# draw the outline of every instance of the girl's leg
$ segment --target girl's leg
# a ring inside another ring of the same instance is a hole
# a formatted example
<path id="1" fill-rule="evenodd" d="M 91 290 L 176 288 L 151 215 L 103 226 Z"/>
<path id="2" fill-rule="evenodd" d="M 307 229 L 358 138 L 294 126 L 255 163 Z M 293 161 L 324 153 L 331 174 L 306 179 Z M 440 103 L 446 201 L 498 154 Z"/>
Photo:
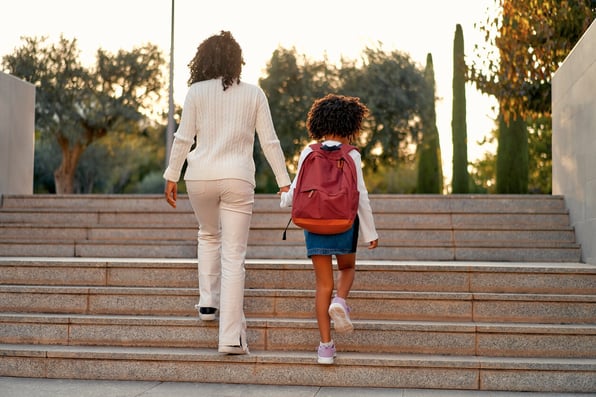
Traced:
<path id="1" fill-rule="evenodd" d="M 338 278 L 336 295 L 344 300 L 347 299 L 349 293 L 352 287 L 354 281 L 355 275 L 356 253 L 358 241 L 359 227 L 359 218 L 356 216 L 352 230 L 352 253 L 340 255 L 336 255 L 339 272 Z"/>
<path id="2" fill-rule="evenodd" d="M 312 255 L 311 258 L 314 268 L 316 281 L 315 304 L 316 317 L 320 334 L 321 342 L 326 343 L 331 341 L 331 333 L 330 318 L 328 312 L 334 286 L 332 259 L 331 255 Z"/>
<path id="3" fill-rule="evenodd" d="M 329 314 L 334 323 L 334 327 L 337 332 L 350 332 L 354 329 L 349 314 L 350 310 L 345 301 L 349 293 L 353 283 L 355 274 L 355 253 L 351 253 L 353 254 L 337 255 L 339 273 L 338 280 L 337 296 L 333 298 L 332 302 L 328 308 Z"/>
<path id="4" fill-rule="evenodd" d="M 200 297 L 199 306 L 206 307 L 219 308 L 220 300 L 220 285 L 221 263 L 220 253 L 221 249 L 221 231 L 219 217 L 219 193 L 215 181 L 186 181 L 189 199 L 199 225 L 197 254 L 198 258 L 198 272 Z"/>
<path id="5" fill-rule="evenodd" d="M 351 254 L 337 255 L 337 261 L 339 272 L 337 286 L 337 295 L 345 300 L 348 296 L 353 284 L 355 276 L 355 268 L 356 254 L 352 252 Z"/>
<path id="6" fill-rule="evenodd" d="M 235 179 L 221 180 L 222 189 L 220 209 L 221 213 L 222 241 L 222 261 L 221 294 L 219 332 L 219 350 L 226 353 L 247 353 L 246 324 L 244 310 L 245 260 L 254 199 L 254 187 L 248 182 Z M 241 346 L 241 351 L 229 350 L 229 346 Z"/>

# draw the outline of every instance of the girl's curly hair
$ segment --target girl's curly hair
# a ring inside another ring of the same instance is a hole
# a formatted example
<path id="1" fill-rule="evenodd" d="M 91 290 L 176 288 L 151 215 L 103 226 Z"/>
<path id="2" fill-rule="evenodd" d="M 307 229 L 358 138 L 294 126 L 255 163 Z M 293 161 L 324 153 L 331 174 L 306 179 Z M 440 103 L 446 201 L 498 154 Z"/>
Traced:
<path id="1" fill-rule="evenodd" d="M 359 134 L 362 127 L 362 122 L 369 112 L 367 106 L 360 102 L 360 98 L 333 94 L 329 94 L 324 97 L 315 100 L 309 111 L 306 124 L 310 137 L 316 140 L 321 140 L 327 135 L 331 134 L 347 138 L 351 141 Z"/>
<path id="2" fill-rule="evenodd" d="M 189 64 L 190 73 L 190 77 L 188 81 L 189 86 L 196 82 L 219 78 L 222 78 L 223 89 L 225 90 L 235 83 L 239 83 L 242 69 L 244 62 L 241 48 L 230 32 L 222 30 L 219 35 L 214 35 L 206 39 L 198 46 L 196 54 Z"/>

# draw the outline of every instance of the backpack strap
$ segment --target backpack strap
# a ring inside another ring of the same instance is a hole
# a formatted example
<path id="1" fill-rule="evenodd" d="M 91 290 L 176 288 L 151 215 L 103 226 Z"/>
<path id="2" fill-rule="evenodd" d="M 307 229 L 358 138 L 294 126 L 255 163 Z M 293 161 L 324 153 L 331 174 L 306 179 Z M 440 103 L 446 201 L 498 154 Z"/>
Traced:
<path id="1" fill-rule="evenodd" d="M 359 152 L 359 148 L 358 148 L 355 146 L 348 144 L 341 144 L 339 148 L 347 155 L 350 151 L 355 150 Z"/>
<path id="2" fill-rule="evenodd" d="M 286 226 L 282 235 L 282 240 L 286 240 L 286 237 L 287 231 L 292 220 L 291 216 Z"/>
<path id="3" fill-rule="evenodd" d="M 313 151 L 318 150 L 329 151 L 342 150 L 346 156 L 351 150 L 355 150 L 360 151 L 358 147 L 348 144 L 342 144 L 334 146 L 326 146 L 319 142 L 318 143 L 314 143 L 309 145 L 309 146 Z"/>

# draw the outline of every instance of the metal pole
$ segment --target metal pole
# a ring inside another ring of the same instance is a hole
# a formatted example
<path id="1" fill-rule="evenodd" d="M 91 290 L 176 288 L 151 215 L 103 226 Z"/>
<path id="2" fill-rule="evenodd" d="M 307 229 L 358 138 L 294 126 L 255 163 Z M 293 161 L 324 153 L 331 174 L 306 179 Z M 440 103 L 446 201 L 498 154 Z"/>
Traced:
<path id="1" fill-rule="evenodd" d="M 174 0 L 171 0 L 171 31 L 170 54 L 169 83 L 169 104 L 168 121 L 166 135 L 166 145 L 165 162 L 167 167 L 169 160 L 171 148 L 173 140 L 173 136 L 175 131 L 175 126 L 174 115 L 175 111 L 173 93 L 174 60 Z"/>

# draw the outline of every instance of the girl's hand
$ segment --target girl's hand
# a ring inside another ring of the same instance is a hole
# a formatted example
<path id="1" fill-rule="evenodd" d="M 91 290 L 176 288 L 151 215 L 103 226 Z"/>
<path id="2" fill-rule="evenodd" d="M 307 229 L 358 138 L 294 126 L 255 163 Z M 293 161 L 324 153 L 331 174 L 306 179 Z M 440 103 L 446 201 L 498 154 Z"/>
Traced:
<path id="1" fill-rule="evenodd" d="M 369 241 L 368 249 L 374 249 L 378 247 L 378 239 L 375 240 L 370 242 Z"/>
<path id="2" fill-rule="evenodd" d="M 172 181 L 167 180 L 164 193 L 165 194 L 166 200 L 171 207 L 176 208 L 177 192 L 177 183 Z"/>

